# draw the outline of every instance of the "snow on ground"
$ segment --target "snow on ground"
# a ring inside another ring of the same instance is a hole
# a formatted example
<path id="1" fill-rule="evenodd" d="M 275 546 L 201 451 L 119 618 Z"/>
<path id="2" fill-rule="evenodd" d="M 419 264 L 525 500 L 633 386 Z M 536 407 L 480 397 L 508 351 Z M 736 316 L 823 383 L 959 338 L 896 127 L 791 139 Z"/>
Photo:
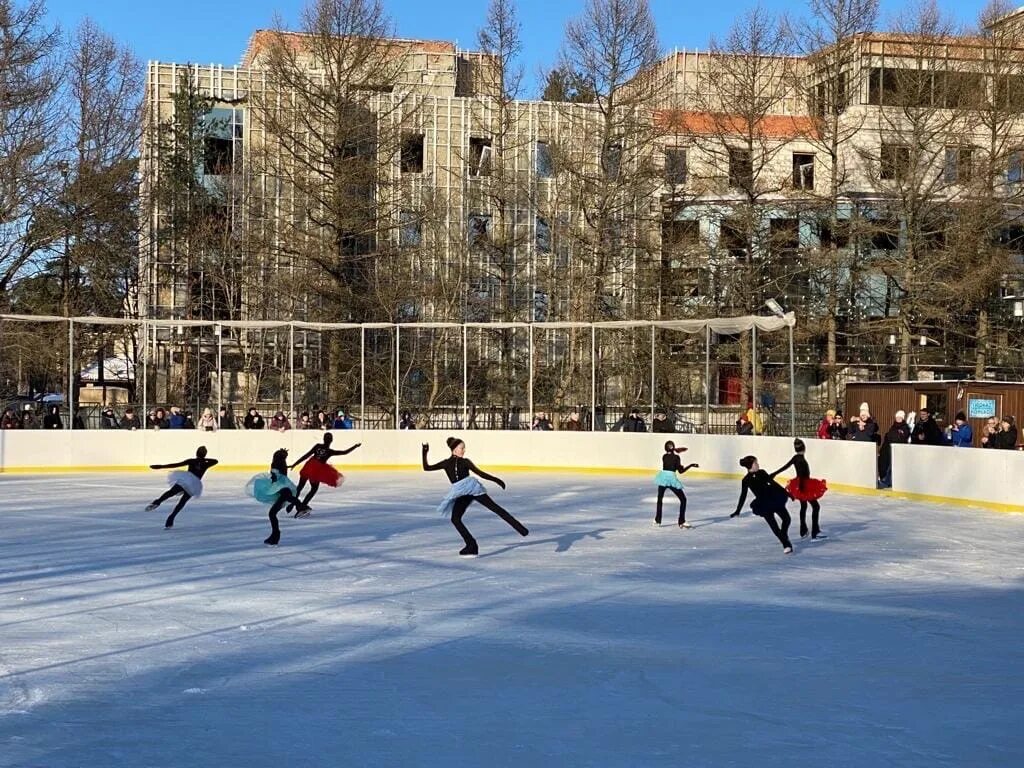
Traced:
<path id="1" fill-rule="evenodd" d="M 482 548 L 479 560 L 460 560 L 458 534 L 433 509 L 446 488 L 442 474 L 351 472 L 342 490 L 322 489 L 310 520 L 283 519 L 282 546 L 268 549 L 265 508 L 239 496 L 246 476 L 212 470 L 204 497 L 188 505 L 172 532 L 162 530 L 169 505 L 148 514 L 142 507 L 161 491 L 164 474 L 0 477 L 0 766 L 60 768 L 330 766 L 1004 766 L 1022 765 L 1024 516 L 901 502 L 891 498 L 830 493 L 823 502 L 824 542 L 796 542 L 797 553 L 787 558 L 762 521 L 749 515 L 729 521 L 739 488 L 736 481 L 694 479 L 689 483 L 691 531 L 652 526 L 654 490 L 649 477 L 512 473 L 508 491 L 493 494 L 532 529 L 525 540 L 477 504 L 466 517 Z"/>

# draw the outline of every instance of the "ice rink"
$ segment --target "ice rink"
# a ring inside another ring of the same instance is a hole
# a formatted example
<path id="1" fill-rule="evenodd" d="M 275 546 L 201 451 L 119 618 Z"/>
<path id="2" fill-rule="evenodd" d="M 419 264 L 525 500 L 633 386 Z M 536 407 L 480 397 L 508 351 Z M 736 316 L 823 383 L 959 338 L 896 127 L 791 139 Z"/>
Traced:
<path id="1" fill-rule="evenodd" d="M 525 540 L 477 504 L 465 519 L 480 542 L 481 558 L 459 559 L 459 535 L 434 509 L 447 487 L 443 473 L 351 471 L 342 490 L 322 489 L 309 519 L 282 518 L 282 546 L 266 548 L 266 508 L 240 495 L 247 475 L 213 469 L 204 496 L 188 505 L 171 532 L 162 528 L 171 504 L 147 513 L 144 505 L 165 489 L 165 473 L 62 476 L 0 476 L 0 765 L 23 768 L 373 766 L 1012 766 L 1024 764 L 1024 516 L 831 493 L 823 501 L 824 541 L 799 541 L 794 518 L 795 555 L 787 556 L 759 518 L 728 519 L 738 496 L 738 482 L 695 478 L 689 484 L 691 531 L 652 526 L 655 490 L 649 477 L 515 473 L 492 495 L 532 529 Z M 666 498 L 666 522 L 676 516 Z"/>

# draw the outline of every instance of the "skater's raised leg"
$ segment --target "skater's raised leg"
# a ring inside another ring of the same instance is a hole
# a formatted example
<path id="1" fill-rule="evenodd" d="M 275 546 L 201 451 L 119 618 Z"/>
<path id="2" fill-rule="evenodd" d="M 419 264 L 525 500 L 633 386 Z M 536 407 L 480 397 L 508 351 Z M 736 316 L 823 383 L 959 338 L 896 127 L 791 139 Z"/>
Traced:
<path id="1" fill-rule="evenodd" d="M 175 483 L 172 487 L 146 507 L 146 511 L 151 511 L 157 508 L 160 504 L 174 496 L 179 494 L 184 493 L 184 489 L 179 485 Z"/>
<path id="2" fill-rule="evenodd" d="M 471 500 L 475 500 L 496 514 L 518 532 L 522 536 L 527 536 L 529 532 L 527 528 L 489 496 L 485 494 L 486 495 L 471 497 Z"/>
<path id="3" fill-rule="evenodd" d="M 301 477 L 295 493 L 294 499 L 300 498 L 302 491 L 305 486 L 307 481 L 305 477 Z M 292 501 L 287 505 L 286 513 L 291 513 L 296 505 L 297 501 Z"/>

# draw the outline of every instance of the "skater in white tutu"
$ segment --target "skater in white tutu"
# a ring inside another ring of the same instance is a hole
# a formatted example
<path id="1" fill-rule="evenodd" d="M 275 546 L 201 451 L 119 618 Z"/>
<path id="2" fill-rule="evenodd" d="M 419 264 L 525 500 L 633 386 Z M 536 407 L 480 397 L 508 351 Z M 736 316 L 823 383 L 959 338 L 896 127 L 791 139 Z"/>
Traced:
<path id="1" fill-rule="evenodd" d="M 666 490 L 670 490 L 679 498 L 680 506 L 678 523 L 679 527 L 688 529 L 692 527 L 686 520 L 687 499 L 684 491 L 684 487 L 677 475 L 682 474 L 691 469 L 700 466 L 695 463 L 683 466 L 678 454 L 687 451 L 685 447 L 676 447 L 672 441 L 667 441 L 664 446 L 665 452 L 662 457 L 662 468 L 655 476 L 655 482 L 658 487 L 656 510 L 654 524 L 659 527 L 662 521 L 663 501 Z"/>
<path id="2" fill-rule="evenodd" d="M 165 522 L 165 529 L 173 528 L 175 518 L 191 498 L 198 498 L 202 493 L 203 487 L 202 478 L 208 469 L 214 466 L 219 462 L 215 459 L 207 459 L 207 447 L 201 446 L 197 449 L 195 458 L 187 459 L 180 462 L 162 465 L 158 464 L 150 465 L 150 469 L 173 469 L 179 467 L 186 467 L 185 471 L 173 471 L 168 476 L 168 480 L 171 485 L 170 489 L 147 506 L 145 510 L 150 511 L 157 509 L 160 504 L 174 496 L 180 494 L 181 498 Z"/>
<path id="3" fill-rule="evenodd" d="M 465 541 L 465 546 L 459 553 L 461 557 L 476 557 L 478 553 L 478 544 L 461 520 L 469 506 L 474 500 L 494 512 L 524 537 L 528 535 L 529 530 L 490 497 L 481 483 L 475 478 L 470 476 L 471 472 L 484 479 L 495 483 L 504 490 L 506 486 L 502 480 L 481 470 L 470 460 L 465 457 L 465 443 L 460 439 L 449 437 L 446 442 L 452 454 L 446 459 L 431 466 L 427 460 L 429 444 L 422 444 L 422 464 L 425 471 L 443 470 L 451 483 L 451 488 L 438 507 L 438 511 L 444 515 L 451 514 L 451 521 Z"/>
<path id="4" fill-rule="evenodd" d="M 308 512 L 309 506 L 298 499 L 296 487 L 287 476 L 289 467 L 287 462 L 288 450 L 279 448 L 273 455 L 269 473 L 262 473 L 253 477 L 246 486 L 246 493 L 258 501 L 271 504 L 268 514 L 272 529 L 271 534 L 263 543 L 272 546 L 278 546 L 280 539 L 280 532 L 278 514 L 285 504 L 295 505 L 300 512 Z"/>

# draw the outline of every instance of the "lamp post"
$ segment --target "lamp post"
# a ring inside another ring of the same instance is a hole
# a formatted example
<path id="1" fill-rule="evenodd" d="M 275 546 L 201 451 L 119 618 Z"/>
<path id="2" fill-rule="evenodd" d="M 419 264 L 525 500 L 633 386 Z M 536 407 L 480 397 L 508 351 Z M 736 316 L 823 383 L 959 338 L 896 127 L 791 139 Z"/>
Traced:
<path id="1" fill-rule="evenodd" d="M 794 334 L 793 332 L 794 324 L 788 322 L 789 355 L 790 381 L 790 425 L 791 437 L 795 437 L 795 372 L 794 349 Z M 765 302 L 768 309 L 777 317 L 781 319 L 786 319 L 786 312 L 776 299 L 770 299 Z"/>

